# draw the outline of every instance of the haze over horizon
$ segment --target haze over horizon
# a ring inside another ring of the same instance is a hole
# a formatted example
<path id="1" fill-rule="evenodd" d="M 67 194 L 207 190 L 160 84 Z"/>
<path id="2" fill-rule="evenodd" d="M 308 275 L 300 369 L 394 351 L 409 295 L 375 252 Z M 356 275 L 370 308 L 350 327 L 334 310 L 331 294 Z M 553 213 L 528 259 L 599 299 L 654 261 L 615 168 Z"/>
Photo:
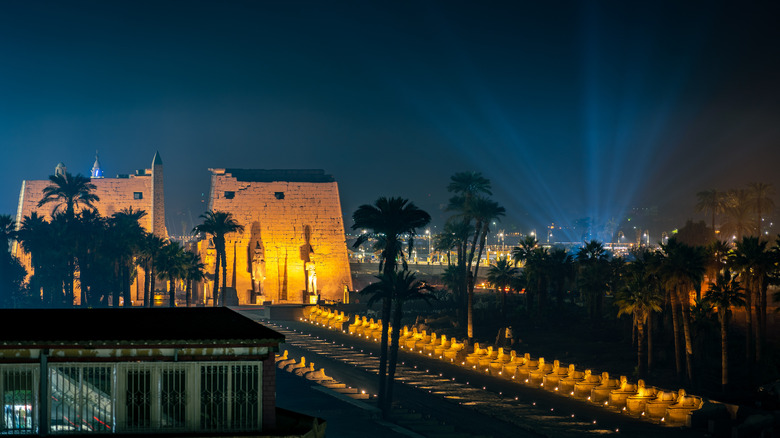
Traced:
<path id="1" fill-rule="evenodd" d="M 53 3 L 31 1 L 0 4 L 0 143 L 4 152 L 0 214 L 15 214 L 22 179 L 45 179 L 61 161 L 74 173 L 88 174 L 97 149 L 107 177 L 149 167 L 156 150 L 165 163 L 167 215 L 175 234 L 205 209 L 210 167 L 280 169 L 322 168 L 339 182 L 346 229 L 351 225 L 351 213 L 361 204 L 373 202 L 379 196 L 404 196 L 430 212 L 438 226 L 444 221 L 448 178 L 457 171 L 479 171 L 493 181 L 495 199 L 508 209 L 504 222 L 526 229 L 587 217 L 600 221 L 623 218 L 632 207 L 655 207 L 679 227 L 686 218 L 705 219 L 693 210 L 698 190 L 741 188 L 751 181 L 768 182 L 780 190 L 780 30 L 775 22 L 780 8 L 776 2 L 586 2 L 566 1 L 545 3 L 491 2 L 477 6 L 470 2 L 218 2 L 76 1 Z"/>

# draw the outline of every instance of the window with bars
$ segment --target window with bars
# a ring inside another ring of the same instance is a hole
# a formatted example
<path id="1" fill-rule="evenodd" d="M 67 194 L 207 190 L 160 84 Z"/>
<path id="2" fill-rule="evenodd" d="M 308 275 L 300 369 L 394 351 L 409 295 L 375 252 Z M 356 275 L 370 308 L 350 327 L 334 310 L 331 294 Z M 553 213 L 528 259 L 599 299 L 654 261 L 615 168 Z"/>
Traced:
<path id="1" fill-rule="evenodd" d="M 261 364 L 257 362 L 158 363 L 121 363 L 90 365 L 80 363 L 50 364 L 48 371 L 49 419 L 48 432 L 53 434 L 92 433 L 213 430 L 236 431 L 261 430 Z M 4 400 L 4 413 L 0 418 L 0 434 L 28 434 L 38 432 L 39 386 L 37 365 L 0 365 L 0 392 Z"/>
<path id="2" fill-rule="evenodd" d="M 232 365 L 210 365 L 201 367 L 200 409 L 201 429 L 208 430 L 220 429 L 243 430 L 252 430 L 260 427 L 260 414 L 259 393 L 260 389 L 259 366 L 255 364 L 249 365 Z"/>
<path id="3" fill-rule="evenodd" d="M 186 414 L 187 390 L 186 373 L 184 369 L 168 369 L 162 371 L 161 386 L 161 422 L 160 426 L 163 428 L 181 428 L 185 426 Z"/>
<path id="4" fill-rule="evenodd" d="M 35 398 L 37 387 L 37 367 L 11 365 L 7 366 L 0 366 L 0 393 L 3 399 L 3 414 L 0 418 L 0 434 L 28 434 L 37 431 L 37 413 L 34 408 L 37 404 Z"/>
<path id="5" fill-rule="evenodd" d="M 111 432 L 114 428 L 113 398 L 114 394 L 113 366 L 58 365 L 49 368 L 50 402 L 51 417 L 50 428 L 51 433 L 88 432 Z"/>
<path id="6" fill-rule="evenodd" d="M 126 407 L 124 428 L 129 430 L 138 429 L 146 429 L 151 427 L 152 391 L 151 370 L 147 369 L 129 369 L 126 373 L 125 407 Z"/>

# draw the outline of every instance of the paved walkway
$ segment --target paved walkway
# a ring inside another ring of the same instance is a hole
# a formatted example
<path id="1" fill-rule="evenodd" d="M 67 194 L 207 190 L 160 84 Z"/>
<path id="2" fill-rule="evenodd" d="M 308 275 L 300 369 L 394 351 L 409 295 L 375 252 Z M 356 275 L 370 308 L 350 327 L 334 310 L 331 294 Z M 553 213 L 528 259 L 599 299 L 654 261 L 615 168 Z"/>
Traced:
<path id="1" fill-rule="evenodd" d="M 326 436 L 330 437 L 357 438 L 365 438 L 368 430 L 373 438 L 409 437 L 414 438 L 421 438 L 418 434 L 381 420 L 375 407 L 369 404 L 353 400 L 341 394 L 333 392 L 299 376 L 282 371 L 277 371 L 277 406 L 326 420 Z"/>

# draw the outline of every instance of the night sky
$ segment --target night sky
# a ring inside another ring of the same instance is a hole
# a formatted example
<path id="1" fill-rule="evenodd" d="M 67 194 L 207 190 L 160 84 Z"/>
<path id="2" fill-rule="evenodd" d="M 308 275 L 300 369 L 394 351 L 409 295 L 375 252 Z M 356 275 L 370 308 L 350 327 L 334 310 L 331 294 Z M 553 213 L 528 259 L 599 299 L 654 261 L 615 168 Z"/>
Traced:
<path id="1" fill-rule="evenodd" d="M 658 207 L 659 214 L 680 220 L 705 217 L 692 211 L 697 190 L 739 188 L 752 181 L 768 182 L 780 189 L 780 9 L 776 2 L 658 1 L 505 2 L 239 1 L 71 1 L 24 1 L 0 3 L 0 145 L 3 151 L 0 213 L 15 214 L 22 179 L 46 179 L 60 160 L 74 173 L 88 174 L 97 148 L 106 176 L 147 168 L 158 149 L 164 161 L 169 231 L 178 234 L 206 208 L 201 196 L 208 193 L 209 167 L 276 168 L 323 168 L 338 180 L 347 228 L 356 207 L 382 196 L 405 196 L 433 214 L 436 226 L 443 222 L 449 176 L 458 171 L 478 170 L 493 180 L 495 199 L 508 209 L 504 225 L 515 224 L 521 231 L 590 216 L 597 222 L 623 218 L 632 207 Z"/>

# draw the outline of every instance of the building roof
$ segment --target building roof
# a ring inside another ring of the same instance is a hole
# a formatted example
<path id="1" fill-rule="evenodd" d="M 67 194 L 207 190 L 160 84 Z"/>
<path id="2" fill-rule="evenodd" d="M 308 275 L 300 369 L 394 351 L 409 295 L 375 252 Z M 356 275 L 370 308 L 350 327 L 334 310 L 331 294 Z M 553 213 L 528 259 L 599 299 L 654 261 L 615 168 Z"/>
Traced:
<path id="1" fill-rule="evenodd" d="M 228 308 L 218 307 L 213 308 L 136 308 L 80 309 L 0 309 L 0 345 L 41 344 L 124 343 L 134 344 L 143 343 L 192 343 L 231 342 L 274 345 L 284 342 L 284 336 Z"/>
<path id="2" fill-rule="evenodd" d="M 299 182 L 322 183 L 336 182 L 332 175 L 325 174 L 324 170 L 320 169 L 294 169 L 290 170 L 278 169 L 245 169 L 229 168 L 224 170 L 224 173 L 230 174 L 239 181 L 246 182 Z"/>

